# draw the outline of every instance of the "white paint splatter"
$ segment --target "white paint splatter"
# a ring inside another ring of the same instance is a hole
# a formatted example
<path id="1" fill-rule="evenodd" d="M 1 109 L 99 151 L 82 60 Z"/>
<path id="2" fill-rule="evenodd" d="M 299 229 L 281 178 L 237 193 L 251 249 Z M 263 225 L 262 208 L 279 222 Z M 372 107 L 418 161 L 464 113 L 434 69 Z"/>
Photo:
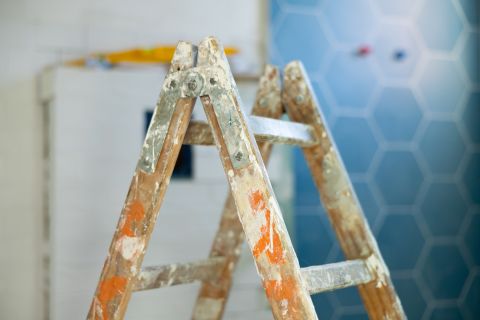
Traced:
<path id="1" fill-rule="evenodd" d="M 118 241 L 117 244 L 116 248 L 121 254 L 124 259 L 129 260 L 139 255 L 142 251 L 144 247 L 144 244 L 141 238 L 137 237 L 122 236 Z"/>

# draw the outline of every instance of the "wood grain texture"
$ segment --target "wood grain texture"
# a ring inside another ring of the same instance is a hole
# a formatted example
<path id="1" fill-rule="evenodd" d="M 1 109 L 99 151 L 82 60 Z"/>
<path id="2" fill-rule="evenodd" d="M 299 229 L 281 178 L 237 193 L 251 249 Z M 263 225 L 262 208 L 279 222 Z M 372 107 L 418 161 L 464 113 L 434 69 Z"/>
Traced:
<path id="1" fill-rule="evenodd" d="M 283 102 L 291 120 L 312 125 L 320 142 L 318 146 L 303 149 L 304 154 L 323 203 L 344 253 L 347 259 L 360 259 L 365 260 L 374 280 L 358 287 L 370 319 L 406 319 L 401 303 L 390 279 L 389 271 L 384 262 L 375 239 L 365 218 L 337 149 L 325 123 L 307 76 L 300 62 L 295 61 L 286 65 L 284 73 L 284 81 Z"/>
<path id="2" fill-rule="evenodd" d="M 240 220 L 268 299 L 271 305 L 273 314 L 276 319 L 317 319 L 313 304 L 308 292 L 304 286 L 299 264 L 284 222 L 280 208 L 274 194 L 259 151 L 241 108 L 237 91 L 221 46 L 216 39 L 208 38 L 199 47 L 198 65 L 214 65 L 223 69 L 226 75 L 219 75 L 219 85 L 223 88 L 215 95 L 203 96 L 202 100 L 207 118 L 212 128 L 213 133 L 230 186 Z M 237 150 L 246 152 L 239 157 Z M 229 115 L 234 119 L 233 123 L 227 119 Z"/>
<path id="3" fill-rule="evenodd" d="M 198 295 L 192 318 L 196 320 L 207 319 L 217 320 L 222 318 L 232 284 L 234 271 L 238 261 L 244 239 L 245 238 L 242 226 L 238 218 L 237 212 L 231 192 L 229 192 L 223 211 L 219 227 L 214 239 L 210 254 L 210 258 L 220 256 L 226 258 L 227 262 L 219 277 L 214 281 L 204 281 Z M 256 95 L 255 104 L 252 109 L 252 114 L 265 117 L 275 118 L 279 118 L 284 112 L 281 102 L 280 85 L 280 77 L 278 68 L 267 65 L 264 73 L 261 78 L 259 88 Z M 268 143 L 259 143 L 258 146 L 262 157 L 265 163 L 267 163 L 271 154 L 272 144 Z M 208 129 L 211 135 L 210 125 Z"/>
<path id="4" fill-rule="evenodd" d="M 180 99 L 176 104 L 176 108 L 163 143 L 155 169 L 152 174 L 145 173 L 138 166 L 132 179 L 127 196 L 100 278 L 87 318 L 92 319 L 104 320 L 123 319 L 132 290 L 133 285 L 137 278 L 149 240 L 175 164 L 190 119 L 194 104 L 194 99 Z M 187 69 L 194 65 L 195 49 L 191 44 L 180 42 L 178 46 L 173 59 L 170 72 Z M 157 105 L 156 113 L 159 108 L 165 108 L 171 106 Z"/>

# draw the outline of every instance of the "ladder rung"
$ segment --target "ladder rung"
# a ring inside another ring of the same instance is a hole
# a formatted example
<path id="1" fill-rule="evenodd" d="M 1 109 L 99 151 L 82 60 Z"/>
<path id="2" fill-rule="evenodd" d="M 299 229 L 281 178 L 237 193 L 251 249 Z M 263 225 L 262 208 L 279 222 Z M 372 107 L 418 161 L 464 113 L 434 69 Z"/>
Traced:
<path id="1" fill-rule="evenodd" d="M 133 291 L 139 291 L 190 283 L 197 281 L 213 280 L 219 273 L 225 262 L 225 258 L 221 257 L 216 257 L 189 263 L 171 264 L 167 265 L 146 267 L 142 269 L 133 287 Z"/>
<path id="2" fill-rule="evenodd" d="M 310 125 L 288 121 L 285 121 L 262 117 L 255 116 L 251 116 L 247 119 L 257 141 L 285 144 L 297 145 L 301 147 L 310 147 L 317 144 L 317 142 L 313 137 L 312 129 Z M 184 140 L 184 144 L 213 145 L 214 141 L 210 127 L 208 123 L 201 121 L 191 121 Z"/>
<path id="3" fill-rule="evenodd" d="M 341 262 L 309 267 L 301 269 L 302 276 L 308 291 L 312 294 L 344 288 L 361 284 L 367 283 L 373 280 L 372 276 L 364 260 L 350 260 Z"/>

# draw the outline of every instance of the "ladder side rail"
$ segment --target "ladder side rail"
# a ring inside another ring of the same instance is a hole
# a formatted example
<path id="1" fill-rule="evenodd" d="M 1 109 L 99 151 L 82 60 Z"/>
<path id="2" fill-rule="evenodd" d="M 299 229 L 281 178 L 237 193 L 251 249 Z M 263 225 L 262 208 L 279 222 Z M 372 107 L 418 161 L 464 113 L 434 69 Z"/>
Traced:
<path id="1" fill-rule="evenodd" d="M 100 319 L 104 320 L 123 319 L 131 295 L 132 289 L 140 271 L 142 261 L 161 205 L 189 122 L 195 101 L 195 98 L 179 99 L 181 93 L 174 83 L 164 83 L 150 126 L 148 130 L 138 164 L 131 182 L 121 215 L 110 246 L 108 255 L 104 264 L 95 294 L 86 319 Z M 197 49 L 187 42 L 180 42 L 176 49 L 168 75 L 193 67 Z"/>
<path id="2" fill-rule="evenodd" d="M 236 207 L 230 190 L 222 214 L 220 224 L 214 239 L 210 253 L 210 258 L 221 256 L 226 259 L 224 267 L 217 278 L 203 282 L 198 295 L 194 309 L 192 318 L 196 320 L 206 319 L 213 320 L 221 319 L 223 315 L 233 281 L 233 274 L 240 255 L 245 236 L 240 222 L 238 218 Z M 278 68 L 267 64 L 263 75 L 260 80 L 259 88 L 256 95 L 255 102 L 251 113 L 255 115 L 277 119 L 281 117 L 284 112 L 281 102 L 280 80 L 280 76 Z M 264 162 L 268 163 L 272 147 L 272 143 L 260 142 L 258 146 Z M 210 125 L 208 129 L 211 135 Z"/>
<path id="3" fill-rule="evenodd" d="M 199 47 L 198 65 L 213 65 L 218 69 L 210 75 L 210 81 L 204 81 L 209 87 L 208 93 L 202 94 L 201 99 L 216 142 L 243 229 L 273 313 L 275 319 L 317 319 L 313 304 L 302 278 L 300 267 L 283 219 L 282 214 L 272 188 L 257 146 L 242 109 L 240 98 L 221 46 L 214 38 L 206 38 Z"/>
<path id="4" fill-rule="evenodd" d="M 319 140 L 319 145 L 303 149 L 304 154 L 323 203 L 346 258 L 350 260 L 357 259 L 365 260 L 374 280 L 358 287 L 370 319 L 405 319 L 406 317 L 399 299 L 396 293 L 387 267 L 384 262 L 375 239 L 366 220 L 347 173 L 331 135 L 326 125 L 313 92 L 311 85 L 301 62 L 295 61 L 286 65 L 284 73 L 284 80 L 283 103 L 291 120 L 312 125 Z"/>

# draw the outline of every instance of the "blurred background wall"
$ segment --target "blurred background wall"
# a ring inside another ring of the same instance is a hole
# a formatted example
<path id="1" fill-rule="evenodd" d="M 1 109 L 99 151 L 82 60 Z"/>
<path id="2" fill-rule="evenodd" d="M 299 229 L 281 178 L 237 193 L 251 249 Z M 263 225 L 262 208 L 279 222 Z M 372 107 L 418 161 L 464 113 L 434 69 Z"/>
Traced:
<path id="1" fill-rule="evenodd" d="M 63 152 L 63 162 L 73 155 L 81 164 L 91 160 L 91 168 L 98 167 L 93 154 L 88 152 L 89 143 L 112 142 L 105 154 L 113 150 L 123 157 L 121 170 L 112 166 L 102 181 L 115 184 L 115 192 L 94 203 L 99 207 L 108 202 L 115 209 L 100 212 L 109 216 L 94 228 L 108 235 L 113 229 L 127 185 L 135 160 L 121 153 L 135 148 L 144 131 L 144 112 L 152 106 L 163 70 L 139 70 L 89 71 L 55 67 L 45 74 L 42 69 L 92 52 L 124 49 L 161 43 L 175 44 L 180 39 L 197 42 L 207 35 L 215 35 L 228 45 L 239 46 L 243 57 L 236 65 L 239 72 L 258 74 L 265 60 L 282 65 L 293 59 L 301 59 L 305 64 L 322 108 L 383 254 L 410 319 L 477 319 L 480 312 L 480 134 L 479 5 L 477 0 L 347 0 L 191 1 L 116 1 L 2 0 L 0 4 L 0 303 L 0 319 L 41 319 L 45 314 L 62 319 L 71 310 L 83 309 L 82 303 L 87 304 L 84 292 L 95 290 L 86 280 L 81 290 L 62 279 L 82 282 L 83 278 L 69 266 L 82 266 L 96 274 L 102 263 L 71 260 L 78 251 L 88 257 L 102 254 L 108 240 L 92 238 L 85 247 L 74 232 L 48 229 L 58 221 L 44 213 L 52 213 L 52 190 L 71 193 L 83 189 L 82 200 L 98 177 L 88 179 L 89 166 L 70 175 L 60 175 L 65 187 L 44 178 L 44 173 L 60 169 L 48 157 L 55 131 L 57 139 L 69 139 L 59 129 L 73 129 L 85 149 Z M 281 148 L 270 170 L 285 212 L 289 213 L 291 190 L 284 185 L 294 188 L 293 204 L 295 213 L 290 227 L 302 266 L 343 260 L 300 152 L 294 149 L 291 169 L 287 152 Z M 215 228 L 226 191 L 221 170 L 214 155 L 198 150 L 195 164 L 211 164 L 213 176 L 202 176 L 189 187 L 187 182 L 174 182 L 164 221 L 174 224 L 181 222 L 175 213 L 184 218 L 196 204 L 213 194 L 212 206 L 202 208 Z M 241 272 L 227 319 L 271 319 L 250 258 L 246 255 L 239 268 Z M 64 114 L 66 122 L 44 123 L 45 110 L 61 110 L 62 105 L 83 112 L 82 117 L 92 116 L 91 109 L 80 109 L 79 100 L 98 105 L 108 101 L 118 103 L 120 110 L 134 112 L 131 136 L 120 130 L 105 132 L 119 123 L 129 123 L 126 117 L 109 117 L 108 109 L 84 128 Z M 178 295 L 187 295 L 187 301 L 193 302 L 196 286 L 146 296 L 142 301 L 134 299 L 129 317 L 172 318 L 174 313 L 188 319 L 190 307 L 173 303 Z M 320 317 L 324 319 L 366 319 L 355 288 L 313 296 Z M 199 256 L 208 251 L 208 238 L 190 237 L 202 248 L 190 247 Z M 89 228 L 75 219 L 75 211 L 68 211 L 63 226 Z M 199 219 L 188 232 L 197 235 L 213 231 Z M 200 191 L 199 201 L 184 201 L 181 190 Z M 164 242 L 157 242 L 158 255 L 175 238 L 171 232 Z M 128 137 L 128 149 L 115 144 L 117 133 Z M 96 211 L 72 201 L 63 201 L 76 210 Z M 244 98 L 247 106 L 254 92 L 246 83 Z M 55 252 L 64 252 L 67 260 L 55 259 Z M 180 261 L 192 252 L 187 251 L 178 254 Z M 121 91 L 116 100 L 104 98 Z M 70 315 L 72 319 L 83 319 L 83 314 Z M 139 90 L 125 91 L 144 82 Z M 77 241 L 70 251 L 68 239 Z M 176 251 L 162 258 L 178 257 Z M 164 226 L 158 237 L 170 230 Z M 174 261 L 159 261 L 150 256 L 152 263 Z M 291 172 L 298 178 L 292 183 Z M 56 289 L 49 290 L 49 280 Z"/>
<path id="2" fill-rule="evenodd" d="M 432 0 L 410 1 L 372 0 L 272 0 L 270 8 L 270 60 L 281 65 L 293 59 L 302 59 L 311 77 L 318 99 L 351 177 L 355 188 L 391 273 L 402 302 L 410 319 L 478 319 L 480 315 L 480 128 L 480 47 L 479 26 L 480 4 L 477 0 Z M 301 154 L 295 151 L 295 230 L 297 251 L 302 266 L 343 260 Z M 352 288 L 313 297 L 320 317 L 324 319 L 366 319 L 365 313 L 356 289 Z"/>

